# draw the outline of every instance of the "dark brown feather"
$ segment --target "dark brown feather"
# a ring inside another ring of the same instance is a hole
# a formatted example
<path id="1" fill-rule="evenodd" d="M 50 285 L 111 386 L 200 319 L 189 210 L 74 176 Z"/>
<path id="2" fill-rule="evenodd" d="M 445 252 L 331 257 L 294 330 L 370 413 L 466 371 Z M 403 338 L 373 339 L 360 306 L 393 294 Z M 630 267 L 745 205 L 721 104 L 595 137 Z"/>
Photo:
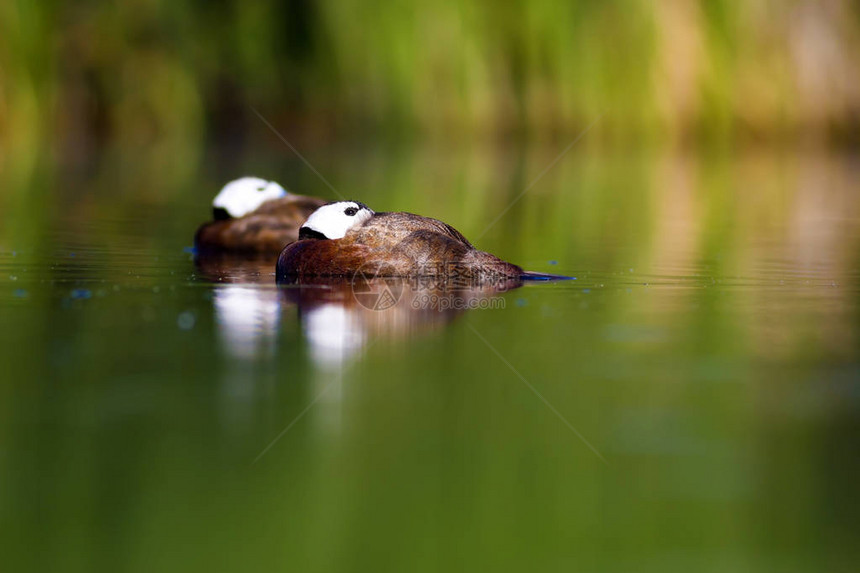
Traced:
<path id="1" fill-rule="evenodd" d="M 256 210 L 243 217 L 206 223 L 199 228 L 195 236 L 195 245 L 198 251 L 211 252 L 279 253 L 286 244 L 297 240 L 299 228 L 313 211 L 325 204 L 326 200 L 298 195 L 289 195 L 285 197 L 265 202 Z"/>

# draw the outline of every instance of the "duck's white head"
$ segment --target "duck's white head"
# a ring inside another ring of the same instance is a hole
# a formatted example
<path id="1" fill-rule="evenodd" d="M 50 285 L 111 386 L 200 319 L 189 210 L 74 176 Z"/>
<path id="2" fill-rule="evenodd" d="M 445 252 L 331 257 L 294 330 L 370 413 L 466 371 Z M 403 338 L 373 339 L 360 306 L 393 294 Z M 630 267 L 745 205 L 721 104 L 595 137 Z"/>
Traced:
<path id="1" fill-rule="evenodd" d="M 362 203 L 354 201 L 341 201 L 324 205 L 312 213 L 300 229 L 299 238 L 338 239 L 344 237 L 349 230 L 363 224 L 374 215 L 374 211 Z"/>
<path id="2" fill-rule="evenodd" d="M 276 182 L 254 177 L 245 177 L 232 181 L 224 186 L 213 201 L 213 211 L 216 219 L 231 218 L 239 218 L 255 210 L 266 201 L 283 197 L 288 194 L 286 190 Z"/>

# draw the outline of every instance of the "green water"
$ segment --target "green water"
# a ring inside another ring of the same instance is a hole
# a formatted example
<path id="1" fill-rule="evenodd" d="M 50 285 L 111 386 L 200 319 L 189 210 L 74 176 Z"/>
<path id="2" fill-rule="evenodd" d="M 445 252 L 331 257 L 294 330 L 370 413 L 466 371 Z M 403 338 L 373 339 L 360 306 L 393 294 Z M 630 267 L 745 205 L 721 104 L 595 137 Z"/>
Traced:
<path id="1" fill-rule="evenodd" d="M 122 154 L 82 167 L 36 167 L 25 172 L 5 171 L 0 208 L 0 509 L 4 570 L 81 571 L 235 570 L 344 571 L 690 571 L 849 571 L 857 561 L 858 505 L 860 202 L 857 157 L 804 152 L 681 155 L 629 153 L 603 154 L 577 148 L 542 175 L 564 145 L 538 150 L 496 149 L 304 151 L 331 187 L 281 147 L 235 157 L 206 156 L 188 168 L 164 169 L 157 159 Z M 269 266 L 202 265 L 186 249 L 220 183 L 248 172 L 274 178 L 296 191 L 335 198 L 335 190 L 379 210 L 410 210 L 452 223 L 479 246 L 530 270 L 575 275 L 576 281 L 530 285 L 490 296 L 484 308 L 446 313 L 403 307 L 374 312 L 341 297 L 300 296 L 277 289 Z"/>

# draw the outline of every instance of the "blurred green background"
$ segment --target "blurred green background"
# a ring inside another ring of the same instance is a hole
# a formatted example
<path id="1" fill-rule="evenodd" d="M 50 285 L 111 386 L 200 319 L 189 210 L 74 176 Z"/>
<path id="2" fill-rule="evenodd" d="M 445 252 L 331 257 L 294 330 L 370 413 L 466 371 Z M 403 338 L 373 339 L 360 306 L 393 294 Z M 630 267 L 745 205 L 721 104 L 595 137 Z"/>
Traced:
<path id="1" fill-rule="evenodd" d="M 538 140 L 574 134 L 603 114 L 596 140 L 618 143 L 712 141 L 856 141 L 860 119 L 860 3 L 848 0 L 650 1 L 645 0 L 548 2 L 433 1 L 403 2 L 317 1 L 184 2 L 133 0 L 117 3 L 7 0 L 0 8 L 0 142 L 8 158 L 47 148 L 58 154 L 81 153 L 108 142 L 134 148 L 168 148 L 181 160 L 208 139 L 241 137 L 257 119 L 249 110 L 252 105 L 288 133 L 298 132 L 325 140 L 393 134 L 423 138 L 486 138 L 514 135 Z"/>
<path id="2" fill-rule="evenodd" d="M 860 2 L 846 0 L 482 2 L 222 2 L 6 0 L 0 3 L 0 544 L 4 570 L 73 571 L 232 570 L 389 571 L 585 569 L 595 571 L 855 571 L 858 560 L 858 421 L 860 417 L 860 160 Z M 274 179 L 293 191 L 335 199 L 338 191 L 380 210 L 407 210 L 446 220 L 486 250 L 531 270 L 575 275 L 576 282 L 525 287 L 503 294 L 504 308 L 435 317 L 299 307 L 275 288 L 271 274 L 212 273 L 186 252 L 217 191 L 226 181 L 248 173 Z M 530 385 L 603 455 L 604 463 L 530 390 Z M 303 154 L 325 181 L 277 138 L 255 110 Z"/>

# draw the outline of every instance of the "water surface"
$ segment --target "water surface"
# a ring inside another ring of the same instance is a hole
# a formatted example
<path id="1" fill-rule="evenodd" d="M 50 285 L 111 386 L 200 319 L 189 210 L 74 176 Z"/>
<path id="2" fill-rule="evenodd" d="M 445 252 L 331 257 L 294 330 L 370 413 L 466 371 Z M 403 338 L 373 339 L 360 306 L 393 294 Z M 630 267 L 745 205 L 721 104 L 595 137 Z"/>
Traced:
<path id="1" fill-rule="evenodd" d="M 444 219 L 481 247 L 530 270 L 571 275 L 578 280 L 476 294 L 473 310 L 414 309 L 404 297 L 396 307 L 375 311 L 349 297 L 352 291 L 277 289 L 271 265 L 196 262 L 187 247 L 220 183 L 248 172 L 276 179 L 298 192 L 336 198 L 332 189 L 280 149 L 169 172 L 133 156 L 81 168 L 48 167 L 25 173 L 5 172 L 0 233 L 0 503 L 5 557 L 19 570 L 509 570 L 680 571 L 691 570 L 847 570 L 856 559 L 858 458 L 860 198 L 855 191 L 859 164 L 854 156 L 801 153 L 721 155 L 600 154 L 579 149 L 536 181 L 559 150 L 308 151 L 308 155 L 336 191 L 381 210 L 407 210 Z"/>

